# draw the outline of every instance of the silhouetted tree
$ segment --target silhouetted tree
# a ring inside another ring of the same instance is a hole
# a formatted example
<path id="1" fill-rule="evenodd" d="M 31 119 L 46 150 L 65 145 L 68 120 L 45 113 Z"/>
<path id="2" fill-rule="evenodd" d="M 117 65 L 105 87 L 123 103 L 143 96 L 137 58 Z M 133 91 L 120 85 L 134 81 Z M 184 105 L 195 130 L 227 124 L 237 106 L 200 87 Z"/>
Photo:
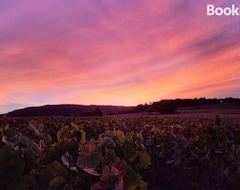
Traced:
<path id="1" fill-rule="evenodd" d="M 158 107 L 157 111 L 163 114 L 171 114 L 176 113 L 176 106 L 174 102 L 172 101 L 162 101 L 158 106 Z"/>
<path id="2" fill-rule="evenodd" d="M 148 105 L 146 102 L 144 105 L 142 104 L 136 106 L 135 111 L 136 112 L 143 112 L 147 111 L 148 107 Z"/>

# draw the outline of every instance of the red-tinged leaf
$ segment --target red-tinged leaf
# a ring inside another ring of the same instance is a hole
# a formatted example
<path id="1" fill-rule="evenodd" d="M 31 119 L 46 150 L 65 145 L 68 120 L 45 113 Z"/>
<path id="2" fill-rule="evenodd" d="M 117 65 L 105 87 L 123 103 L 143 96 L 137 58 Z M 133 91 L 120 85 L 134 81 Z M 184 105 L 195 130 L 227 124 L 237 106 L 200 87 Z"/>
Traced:
<path id="1" fill-rule="evenodd" d="M 106 187 L 107 185 L 105 181 L 98 181 L 98 182 L 92 185 L 90 189 L 93 190 L 103 190 L 108 189 Z"/>
<path id="2" fill-rule="evenodd" d="M 118 180 L 116 184 L 115 183 L 115 188 L 113 189 L 118 190 L 124 189 L 124 177 L 126 172 L 124 167 L 122 165 L 118 164 L 113 164 L 111 167 L 111 169 L 112 173 L 116 176 Z"/>

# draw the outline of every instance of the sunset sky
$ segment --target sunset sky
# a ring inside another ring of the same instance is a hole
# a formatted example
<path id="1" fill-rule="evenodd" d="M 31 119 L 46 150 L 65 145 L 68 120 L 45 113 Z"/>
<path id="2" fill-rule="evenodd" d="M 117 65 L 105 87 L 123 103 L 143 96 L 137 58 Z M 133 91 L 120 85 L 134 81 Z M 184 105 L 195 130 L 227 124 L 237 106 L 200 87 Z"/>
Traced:
<path id="1" fill-rule="evenodd" d="M 239 5 L 239 1 L 229 0 L 203 0 L 199 1 L 177 0 L 160 1 L 156 0 L 43 0 L 39 1 L 27 0 L 22 1 L 16 0 L 0 0 L 0 113 L 4 113 L 12 110 L 29 106 L 36 106 L 48 104 L 74 104 L 127 105 L 136 105 L 142 103 L 156 101 L 163 99 L 211 97 L 221 98 L 228 97 L 240 97 L 240 16 L 206 16 L 206 10 L 207 4 L 224 7 L 234 4 Z"/>

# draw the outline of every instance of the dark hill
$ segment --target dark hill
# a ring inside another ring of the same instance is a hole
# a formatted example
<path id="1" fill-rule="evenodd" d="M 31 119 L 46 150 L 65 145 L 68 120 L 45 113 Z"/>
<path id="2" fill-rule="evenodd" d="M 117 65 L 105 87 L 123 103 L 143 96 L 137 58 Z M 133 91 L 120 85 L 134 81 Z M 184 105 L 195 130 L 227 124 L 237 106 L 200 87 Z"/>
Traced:
<path id="1" fill-rule="evenodd" d="M 169 114 L 178 113 L 177 110 L 178 108 L 193 109 L 200 109 L 205 108 L 203 109 L 224 108 L 230 108 L 234 106 L 240 109 L 240 99 L 236 98 L 230 98 L 220 99 L 210 99 L 204 98 L 186 99 L 164 100 L 157 101 L 150 104 L 141 104 L 134 107 L 118 106 L 109 106 L 87 105 L 89 106 L 83 105 L 67 105 L 69 104 L 61 105 L 48 105 L 36 107 L 30 107 L 22 109 L 15 110 L 11 112 L 7 113 L 7 116 L 14 117 L 34 117 L 41 116 L 39 117 L 50 116 L 97 116 L 114 114 L 131 113 L 153 112 L 158 113 L 165 114 Z"/>
<path id="2" fill-rule="evenodd" d="M 29 107 L 12 111 L 12 112 L 7 113 L 7 116 L 14 117 L 34 117 L 41 116 L 39 117 L 52 116 L 91 116 L 115 114 L 127 112 L 129 112 L 134 109 L 133 107 L 115 106 L 101 106 L 91 105 L 87 106 L 83 105 L 44 105 L 46 106 L 33 107 Z"/>

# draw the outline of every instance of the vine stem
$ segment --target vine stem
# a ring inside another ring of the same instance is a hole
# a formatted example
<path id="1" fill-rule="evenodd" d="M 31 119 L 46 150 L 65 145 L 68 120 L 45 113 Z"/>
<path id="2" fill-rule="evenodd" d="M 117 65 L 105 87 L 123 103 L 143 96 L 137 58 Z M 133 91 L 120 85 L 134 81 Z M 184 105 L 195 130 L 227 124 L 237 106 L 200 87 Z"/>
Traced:
<path id="1" fill-rule="evenodd" d="M 69 162 L 68 171 L 68 184 L 69 188 L 67 189 L 71 190 L 71 181 L 70 177 L 71 179 L 70 172 L 70 168 L 71 158 L 69 158 Z"/>

